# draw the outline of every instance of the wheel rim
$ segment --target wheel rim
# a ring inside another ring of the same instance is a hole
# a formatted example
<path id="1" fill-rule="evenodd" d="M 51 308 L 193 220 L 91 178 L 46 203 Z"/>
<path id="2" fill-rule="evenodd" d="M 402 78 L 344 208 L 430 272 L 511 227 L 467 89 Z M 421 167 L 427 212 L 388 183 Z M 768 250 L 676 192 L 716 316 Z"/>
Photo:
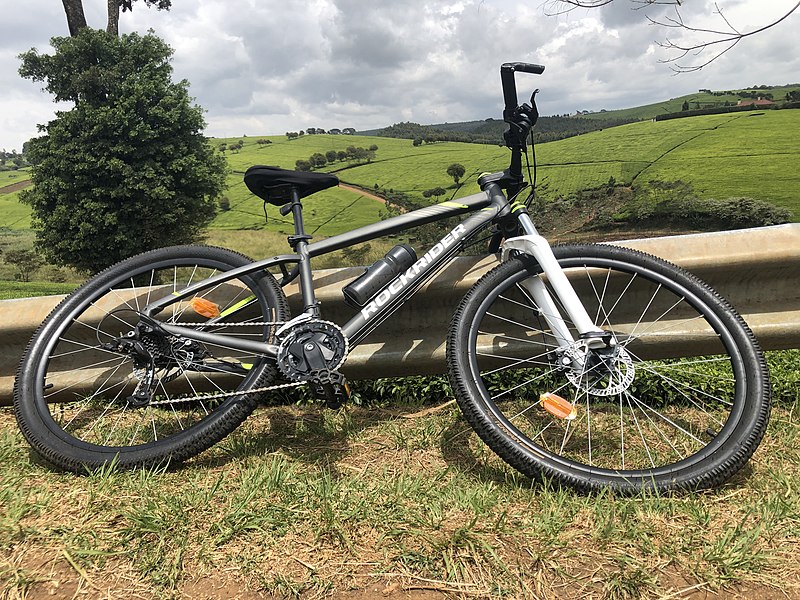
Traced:
<path id="1" fill-rule="evenodd" d="M 570 368 L 575 356 L 586 350 L 577 344 L 566 352 L 557 351 L 553 336 L 540 316 L 535 328 L 519 318 L 522 311 L 531 314 L 533 301 L 518 284 L 531 274 L 521 271 L 489 293 L 473 317 L 469 335 L 470 367 L 485 407 L 502 432 L 534 461 L 544 460 L 558 470 L 614 480 L 669 476 L 701 460 L 709 458 L 730 435 L 741 417 L 744 392 L 742 358 L 732 337 L 718 315 L 691 290 L 650 269 L 605 258 L 566 258 L 561 261 L 594 322 L 612 334 L 619 347 L 617 356 L 597 359 L 580 369 Z M 660 358 L 655 350 L 671 337 L 685 340 L 683 345 L 667 344 L 671 350 Z"/>
<path id="2" fill-rule="evenodd" d="M 151 402 L 144 406 L 134 406 L 129 397 L 142 380 L 142 370 L 130 353 L 110 351 L 101 346 L 134 330 L 140 311 L 146 304 L 234 266 L 218 259 L 194 257 L 168 259 L 123 275 L 100 288 L 91 283 L 62 317 L 48 324 L 47 341 L 37 370 L 36 401 L 49 429 L 67 443 L 90 450 L 128 452 L 158 445 L 181 444 L 198 426 L 220 417 L 228 406 L 243 399 L 243 392 L 257 384 L 264 371 L 263 358 L 219 345 L 196 344 L 184 349 L 181 341 L 171 336 L 156 336 L 141 341 L 154 359 Z M 196 296 L 212 302 L 226 317 L 212 327 L 197 325 L 205 330 L 264 340 L 272 328 L 256 325 L 235 326 L 230 324 L 272 320 L 274 311 L 268 308 L 263 289 L 250 277 L 245 276 L 199 292 Z M 167 323 L 207 323 L 209 318 L 198 313 L 183 300 L 156 316 L 157 321 Z"/>

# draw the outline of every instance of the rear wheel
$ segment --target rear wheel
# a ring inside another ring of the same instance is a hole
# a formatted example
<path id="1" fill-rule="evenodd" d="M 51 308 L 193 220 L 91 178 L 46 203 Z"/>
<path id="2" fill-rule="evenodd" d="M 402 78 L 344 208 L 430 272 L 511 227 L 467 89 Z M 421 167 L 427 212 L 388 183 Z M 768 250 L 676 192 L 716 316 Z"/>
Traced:
<path id="1" fill-rule="evenodd" d="M 32 339 L 20 365 L 14 392 L 15 413 L 23 434 L 38 452 L 61 468 L 80 472 L 112 462 L 125 467 L 182 461 L 210 447 L 240 424 L 256 406 L 258 395 L 249 391 L 271 384 L 277 376 L 275 362 L 249 351 L 237 350 L 222 343 L 199 342 L 164 333 L 158 323 L 177 324 L 219 334 L 259 341 L 269 340 L 276 327 L 264 324 L 288 319 L 286 296 L 268 272 L 251 273 L 204 289 L 191 298 L 167 306 L 148 327 L 142 328 L 141 312 L 146 305 L 214 275 L 252 262 L 246 257 L 224 249 L 199 246 L 184 246 L 155 250 L 118 263 L 93 278 L 66 298 L 48 317 Z"/>
<path id="2" fill-rule="evenodd" d="M 661 259 L 623 248 L 598 245 L 555 247 L 554 252 L 595 324 L 610 333 L 611 345 L 593 351 L 580 342 L 561 348 L 526 284 L 540 275 L 540 268 L 533 258 L 524 255 L 503 263 L 483 277 L 464 298 L 454 317 L 448 340 L 448 360 L 452 387 L 465 417 L 483 441 L 505 461 L 528 476 L 553 479 L 581 489 L 611 488 L 623 491 L 711 487 L 722 483 L 745 464 L 763 437 L 770 411 L 768 374 L 754 336 L 728 303 L 701 281 Z M 580 335 L 567 323 L 576 341 Z M 552 297 L 556 294 L 542 277 Z"/>

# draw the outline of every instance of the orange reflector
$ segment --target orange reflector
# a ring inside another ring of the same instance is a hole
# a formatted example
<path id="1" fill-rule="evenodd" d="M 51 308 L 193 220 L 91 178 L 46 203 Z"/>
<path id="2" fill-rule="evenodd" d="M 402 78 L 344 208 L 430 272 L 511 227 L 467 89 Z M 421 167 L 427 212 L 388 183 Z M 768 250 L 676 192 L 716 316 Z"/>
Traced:
<path id="1" fill-rule="evenodd" d="M 540 395 L 540 403 L 545 410 L 558 418 L 566 420 L 572 420 L 576 418 L 577 414 L 577 408 L 571 403 L 565 399 L 553 393 L 544 393 Z"/>
<path id="2" fill-rule="evenodd" d="M 198 297 L 193 297 L 189 303 L 193 310 L 200 315 L 209 318 L 215 318 L 220 316 L 220 311 L 218 305 L 206 299 Z"/>

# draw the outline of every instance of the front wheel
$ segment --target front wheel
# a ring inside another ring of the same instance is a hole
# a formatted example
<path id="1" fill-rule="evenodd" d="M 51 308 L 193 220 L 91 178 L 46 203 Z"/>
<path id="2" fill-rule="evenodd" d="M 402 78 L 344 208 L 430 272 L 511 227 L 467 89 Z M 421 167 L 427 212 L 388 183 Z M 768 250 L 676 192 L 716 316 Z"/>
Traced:
<path id="1" fill-rule="evenodd" d="M 274 322 L 288 319 L 287 300 L 271 274 L 259 271 L 207 287 L 190 298 L 169 305 L 151 321 L 142 320 L 143 307 L 212 276 L 251 263 L 246 257 L 228 250 L 201 246 L 183 246 L 154 250 L 125 260 L 102 272 L 71 294 L 51 313 L 33 337 L 21 361 L 14 389 L 14 409 L 21 431 L 36 451 L 60 468 L 80 472 L 113 463 L 121 467 L 148 466 L 182 461 L 200 452 L 230 433 L 255 408 L 258 397 L 252 390 L 271 384 L 278 374 L 274 360 L 226 345 L 226 336 L 266 342 L 274 335 Z M 221 336 L 212 342 L 199 342 L 164 332 L 159 323 L 195 328 Z"/>
<path id="2" fill-rule="evenodd" d="M 503 263 L 482 277 L 464 298 L 452 320 L 447 349 L 451 385 L 467 421 L 490 448 L 509 464 L 529 477 L 551 479 L 584 490 L 608 488 L 624 492 L 705 488 L 719 485 L 745 465 L 764 435 L 770 411 L 768 372 L 754 336 L 729 304 L 704 283 L 672 264 L 637 251 L 611 246 L 556 246 L 553 251 L 595 324 L 610 334 L 608 346 L 590 350 L 568 321 L 575 343 L 559 344 L 525 282 L 541 277 L 554 300 L 556 295 L 533 257 L 521 256 Z"/>

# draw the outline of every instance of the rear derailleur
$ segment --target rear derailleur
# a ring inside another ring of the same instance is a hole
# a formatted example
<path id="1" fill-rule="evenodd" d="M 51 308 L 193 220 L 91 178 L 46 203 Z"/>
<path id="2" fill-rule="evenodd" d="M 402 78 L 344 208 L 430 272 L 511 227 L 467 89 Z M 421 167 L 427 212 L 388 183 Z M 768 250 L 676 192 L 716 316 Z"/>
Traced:
<path id="1" fill-rule="evenodd" d="M 100 345 L 102 349 L 131 357 L 133 361 L 132 375 L 138 380 L 133 393 L 124 399 L 131 407 L 142 407 L 150 404 L 156 387 L 171 381 L 187 370 L 198 370 L 197 365 L 208 353 L 200 343 L 168 334 L 155 323 L 142 320 L 132 330 L 121 336 Z M 158 370 L 162 372 L 160 377 L 155 376 Z"/>

